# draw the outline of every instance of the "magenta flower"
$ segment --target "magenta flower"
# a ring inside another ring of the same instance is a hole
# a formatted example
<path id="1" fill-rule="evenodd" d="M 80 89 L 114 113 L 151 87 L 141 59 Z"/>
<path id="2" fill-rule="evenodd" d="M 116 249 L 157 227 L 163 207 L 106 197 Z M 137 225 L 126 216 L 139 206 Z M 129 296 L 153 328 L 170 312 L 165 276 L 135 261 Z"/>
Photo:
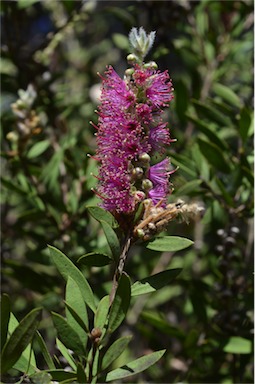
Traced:
<path id="1" fill-rule="evenodd" d="M 99 184 L 96 192 L 103 201 L 101 206 L 113 213 L 130 213 L 135 211 L 137 202 L 150 197 L 155 205 L 161 199 L 164 203 L 169 192 L 170 160 L 166 159 L 155 165 L 150 166 L 150 156 L 157 152 L 163 152 L 165 146 L 171 142 L 167 124 L 162 122 L 163 109 L 172 100 L 172 84 L 167 71 L 163 73 L 142 64 L 134 64 L 133 70 L 129 71 L 125 79 L 121 79 L 111 66 L 106 70 L 102 83 L 101 104 L 99 108 L 99 117 L 97 129 L 97 150 L 96 157 L 101 163 L 98 176 Z"/>

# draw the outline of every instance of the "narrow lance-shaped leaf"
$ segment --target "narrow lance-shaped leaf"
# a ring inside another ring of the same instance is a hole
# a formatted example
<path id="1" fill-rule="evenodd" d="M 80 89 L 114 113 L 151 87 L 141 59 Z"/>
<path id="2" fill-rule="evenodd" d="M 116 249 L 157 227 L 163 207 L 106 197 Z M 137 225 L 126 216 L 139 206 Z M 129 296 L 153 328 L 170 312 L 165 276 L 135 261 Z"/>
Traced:
<path id="1" fill-rule="evenodd" d="M 1 300 L 1 330 L 0 347 L 1 351 L 5 343 L 7 336 L 9 319 L 10 317 L 10 302 L 9 297 L 7 294 L 3 294 Z"/>
<path id="2" fill-rule="evenodd" d="M 193 244 L 193 241 L 190 240 L 182 237 L 172 236 L 163 236 L 165 237 L 160 237 L 153 240 L 149 242 L 146 246 L 149 249 L 157 251 L 166 252 L 174 252 L 185 249 Z"/>
<path id="3" fill-rule="evenodd" d="M 100 222 L 103 221 L 107 222 L 112 228 L 117 228 L 118 226 L 118 224 L 116 220 L 113 215 L 109 212 L 97 206 L 89 206 L 91 207 L 87 207 L 87 209 L 91 216 L 95 218 L 96 220 Z"/>
<path id="4" fill-rule="evenodd" d="M 92 266 L 100 267 L 108 265 L 113 262 L 113 259 L 108 256 L 108 255 L 97 252 L 92 252 L 82 256 L 78 259 L 77 263 L 81 265 Z"/>
<path id="5" fill-rule="evenodd" d="M 104 327 L 107 319 L 108 311 L 109 313 L 110 302 L 109 295 L 107 295 L 102 298 L 99 303 L 95 314 L 94 323 L 94 327 L 103 330 Z"/>
<path id="6" fill-rule="evenodd" d="M 54 247 L 49 246 L 51 257 L 52 257 L 52 261 L 55 265 L 58 270 L 67 282 L 69 276 L 74 280 L 79 287 L 82 294 L 84 300 L 94 313 L 96 308 L 95 305 L 93 293 L 87 281 L 84 276 L 81 272 L 73 263 L 69 258 L 60 251 Z"/>
<path id="7" fill-rule="evenodd" d="M 182 269 L 178 268 L 174 269 L 173 269 L 160 272 L 156 274 L 143 279 L 134 283 L 131 288 L 131 295 L 134 296 L 154 292 L 164 287 L 176 278 L 180 273 Z"/>
<path id="8" fill-rule="evenodd" d="M 39 322 L 39 318 L 41 314 L 42 308 L 32 310 L 24 319 L 22 319 L 20 323 L 11 335 L 4 347 L 2 353 L 2 373 L 8 371 L 15 363 L 19 358 L 24 350 L 29 344 L 33 337 Z"/>
<path id="9" fill-rule="evenodd" d="M 112 255 L 115 261 L 117 261 L 119 257 L 120 253 L 120 245 L 119 240 L 115 232 L 112 228 L 107 222 L 101 221 L 101 224 L 103 229 L 108 243 L 112 253 Z"/>
<path id="10" fill-rule="evenodd" d="M 79 336 L 75 330 L 71 327 L 63 317 L 58 314 L 53 312 L 52 314 L 55 327 L 56 327 L 59 338 L 67 348 L 72 350 L 79 356 L 85 356 L 85 349 L 82 342 L 79 337 Z"/>
<path id="11" fill-rule="evenodd" d="M 68 324 L 76 331 L 79 336 L 85 347 L 87 342 L 87 334 L 84 328 L 84 326 L 87 331 L 89 326 L 88 321 L 87 309 L 83 297 L 82 293 L 79 287 L 74 280 L 69 276 L 66 287 L 66 305 L 67 303 L 66 312 L 66 316 Z M 75 313 L 77 314 L 80 319 L 81 319 L 82 323 L 76 318 Z M 71 306 L 70 310 L 68 306 Z M 71 311 L 74 310 L 74 314 L 73 311 Z"/>
<path id="12" fill-rule="evenodd" d="M 129 307 L 131 294 L 130 281 L 129 277 L 124 274 L 122 274 L 120 279 L 119 282 L 115 297 L 112 304 L 110 311 L 109 316 L 108 330 L 110 333 L 117 329 L 124 319 L 126 315 L 127 311 Z"/>
<path id="13" fill-rule="evenodd" d="M 108 382 L 110 381 L 122 379 L 133 375 L 141 372 L 145 370 L 154 364 L 162 357 L 166 350 L 159 350 L 161 351 L 154 352 L 148 355 L 143 356 L 125 365 L 110 372 L 106 375 L 105 381 Z"/>
<path id="14" fill-rule="evenodd" d="M 56 343 L 57 347 L 70 366 L 73 370 L 76 370 L 76 364 L 72 355 L 62 342 L 57 338 L 56 339 Z"/>
<path id="15" fill-rule="evenodd" d="M 44 341 L 38 330 L 36 333 L 36 339 L 38 343 L 40 348 L 40 352 L 41 352 L 46 363 L 49 369 L 55 369 L 55 366 L 50 354 Z"/>
<path id="16" fill-rule="evenodd" d="M 102 362 L 101 369 L 104 370 L 112 363 L 118 358 L 125 349 L 129 343 L 132 338 L 132 336 L 124 336 L 115 341 L 109 348 L 106 352 L 103 358 Z"/>

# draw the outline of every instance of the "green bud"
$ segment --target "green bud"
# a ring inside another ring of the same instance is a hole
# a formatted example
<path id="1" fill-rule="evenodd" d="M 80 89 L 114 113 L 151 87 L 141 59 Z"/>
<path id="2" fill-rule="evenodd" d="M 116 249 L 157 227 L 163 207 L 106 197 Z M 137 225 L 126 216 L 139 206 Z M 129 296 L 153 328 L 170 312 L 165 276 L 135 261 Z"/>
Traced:
<path id="1" fill-rule="evenodd" d="M 135 178 L 140 179 L 143 177 L 143 169 L 141 167 L 137 167 L 133 169 L 132 173 Z"/>
<path id="2" fill-rule="evenodd" d="M 134 54 L 129 54 L 127 57 L 127 61 L 131 63 L 137 62 L 138 60 L 137 56 Z"/>
<path id="3" fill-rule="evenodd" d="M 128 76 L 132 76 L 134 72 L 134 68 L 128 68 L 127 70 L 126 68 L 125 75 Z"/>
<path id="4" fill-rule="evenodd" d="M 147 191 L 153 188 L 153 183 L 148 179 L 144 179 L 142 182 L 142 189 Z"/>
<path id="5" fill-rule="evenodd" d="M 144 229 L 137 229 L 136 234 L 138 238 L 143 238 L 145 234 L 143 230 Z"/>
<path id="6" fill-rule="evenodd" d="M 144 64 L 144 68 L 147 68 L 158 69 L 158 66 L 156 62 L 152 61 L 149 62 Z"/>
<path id="7" fill-rule="evenodd" d="M 139 156 L 139 160 L 144 163 L 146 163 L 146 164 L 150 162 L 151 159 L 149 155 L 150 154 L 144 153 L 140 155 Z"/>

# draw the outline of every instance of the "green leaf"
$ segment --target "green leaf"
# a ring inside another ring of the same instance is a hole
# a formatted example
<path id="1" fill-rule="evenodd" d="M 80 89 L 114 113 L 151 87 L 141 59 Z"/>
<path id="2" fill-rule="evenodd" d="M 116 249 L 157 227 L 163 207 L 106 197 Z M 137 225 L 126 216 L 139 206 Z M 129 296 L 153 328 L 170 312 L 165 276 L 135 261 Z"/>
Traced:
<path id="1" fill-rule="evenodd" d="M 52 382 L 52 377 L 48 372 L 42 371 L 41 372 L 37 372 L 34 374 L 30 376 L 30 378 L 34 384 L 51 384 Z"/>
<path id="2" fill-rule="evenodd" d="M 241 111 L 240 115 L 239 126 L 239 133 L 244 143 L 246 141 L 250 130 L 251 125 L 253 126 L 252 121 L 252 115 L 248 108 L 244 107 Z M 253 132 L 253 127 L 251 131 Z"/>
<path id="3" fill-rule="evenodd" d="M 57 331 L 58 335 L 59 338 L 68 349 L 70 349 L 76 353 L 79 357 L 85 356 L 85 349 L 83 344 L 79 337 L 78 333 L 71 327 L 63 317 L 56 313 L 52 312 L 53 321 Z"/>
<path id="4" fill-rule="evenodd" d="M 87 309 L 83 297 L 82 293 L 79 287 L 73 279 L 69 276 L 67 281 L 66 290 L 66 302 L 67 306 L 66 311 L 66 316 L 68 324 L 76 331 L 80 338 L 85 348 L 87 343 L 87 339 L 88 337 L 86 331 L 89 327 L 88 320 Z M 85 330 L 84 330 L 83 326 L 77 320 L 71 309 L 73 309 L 76 314 L 80 317 L 85 326 Z M 69 306 L 72 308 L 67 307 Z"/>
<path id="5" fill-rule="evenodd" d="M 36 339 L 38 343 L 40 348 L 40 352 L 41 352 L 47 365 L 49 369 L 55 369 L 55 366 L 50 354 L 44 341 L 38 330 L 36 333 Z"/>
<path id="6" fill-rule="evenodd" d="M 31 159 L 39 156 L 44 152 L 45 152 L 48 147 L 49 147 L 50 143 L 48 140 L 45 140 L 38 142 L 33 146 L 30 148 L 27 154 L 27 158 Z"/>
<path id="7" fill-rule="evenodd" d="M 129 343 L 132 338 L 132 336 L 124 336 L 115 341 L 109 348 L 106 352 L 102 360 L 102 362 L 101 369 L 104 370 L 113 362 L 118 358 L 125 349 Z"/>
<path id="8" fill-rule="evenodd" d="M 57 369 L 53 370 L 47 370 L 47 371 L 51 376 L 54 381 L 61 382 L 65 380 L 72 379 L 76 379 L 77 375 L 76 372 L 72 372 L 66 371 L 62 369 Z"/>
<path id="9" fill-rule="evenodd" d="M 104 327 L 106 322 L 110 306 L 109 295 L 107 295 L 102 298 L 99 303 L 95 314 L 94 323 L 94 327 L 103 330 Z"/>
<path id="10" fill-rule="evenodd" d="M 126 315 L 127 311 L 129 307 L 131 294 L 130 280 L 129 277 L 124 274 L 122 274 L 119 280 L 118 286 L 115 297 L 112 304 L 109 315 L 108 331 L 111 333 L 115 330 L 117 329 L 124 319 Z"/>
<path id="11" fill-rule="evenodd" d="M 82 292 L 83 298 L 86 303 L 91 309 L 94 313 L 96 308 L 95 305 L 93 293 L 87 281 L 84 276 L 81 272 L 73 263 L 69 258 L 60 251 L 54 247 L 48 246 L 50 250 L 51 259 L 54 264 L 60 273 L 67 282 L 69 276 L 74 280 L 79 287 L 81 292 Z"/>
<path id="12" fill-rule="evenodd" d="M 224 140 L 219 137 L 219 135 L 210 128 L 210 125 L 206 124 L 198 118 L 192 115 L 187 113 L 186 115 L 189 120 L 192 121 L 199 131 L 203 133 L 208 139 L 208 140 L 216 145 L 223 150 L 229 149 L 227 144 Z"/>
<path id="13" fill-rule="evenodd" d="M 19 9 L 23 9 L 33 5 L 33 4 L 38 2 L 38 0 L 18 0 L 18 7 Z"/>
<path id="14" fill-rule="evenodd" d="M 2 350 L 7 338 L 8 327 L 10 316 L 10 302 L 9 297 L 7 294 L 3 294 L 1 300 L 1 323 L 1 327 L 0 350 Z"/>
<path id="15" fill-rule="evenodd" d="M 148 311 L 143 311 L 141 315 L 143 323 L 145 322 L 143 321 L 147 322 L 157 329 L 164 333 L 163 334 L 178 338 L 178 339 L 183 340 L 185 339 L 185 333 L 179 328 L 173 326 L 169 324 L 169 321 L 165 318 L 163 314 L 159 313 L 160 312 L 155 313 L 155 311 L 150 312 Z"/>
<path id="16" fill-rule="evenodd" d="M 72 369 L 76 370 L 76 364 L 72 356 L 69 351 L 61 341 L 60 341 L 57 337 L 56 342 L 57 347 L 70 366 Z"/>
<path id="17" fill-rule="evenodd" d="M 172 269 L 164 271 L 158 273 L 143 279 L 134 283 L 131 288 L 131 296 L 136 296 L 148 293 L 154 292 L 164 287 L 174 280 L 180 273 L 182 271 L 181 267 L 176 269 Z"/>
<path id="18" fill-rule="evenodd" d="M 165 237 L 160 237 L 153 240 L 149 242 L 146 246 L 149 249 L 157 251 L 166 252 L 174 252 L 185 249 L 193 244 L 193 241 L 190 240 L 182 237 L 172 236 L 163 236 Z"/>
<path id="19" fill-rule="evenodd" d="M 11 335 L 4 347 L 2 351 L 2 365 L 1 365 L 3 373 L 9 370 L 18 360 L 22 354 L 22 353 L 31 341 L 33 337 L 39 322 L 39 318 L 41 314 L 42 308 L 32 310 L 26 317 L 22 319 L 20 323 Z"/>
<path id="20" fill-rule="evenodd" d="M 250 354 L 252 351 L 252 343 L 250 340 L 240 337 L 236 336 L 233 336 L 232 338 L 231 336 L 227 343 L 223 348 L 224 352 L 228 353 L 239 354 Z"/>
<path id="21" fill-rule="evenodd" d="M 210 164 L 216 168 L 217 170 L 225 173 L 229 173 L 231 169 L 229 164 L 231 159 L 227 159 L 221 149 L 213 143 L 199 139 L 198 138 L 198 143 L 201 151 L 202 153 Z"/>
<path id="22" fill-rule="evenodd" d="M 86 383 L 88 382 L 85 373 L 84 369 L 81 363 L 78 363 L 77 366 L 77 379 L 78 383 L 82 383 L 80 384 Z"/>
<path id="23" fill-rule="evenodd" d="M 31 347 L 31 343 L 23 350 L 22 354 L 18 360 L 14 365 L 13 367 L 21 372 L 25 372 L 29 375 L 34 373 L 37 369 L 36 366 L 36 362 L 34 353 Z M 12 334 L 17 327 L 18 327 L 19 323 L 18 321 L 13 314 L 11 312 L 10 317 L 8 329 L 8 334 Z"/>
<path id="24" fill-rule="evenodd" d="M 229 126 L 231 123 L 230 119 L 220 112 L 215 108 L 211 106 L 200 101 L 196 100 L 193 99 L 192 102 L 194 105 L 196 109 L 198 114 L 200 113 L 202 115 L 206 117 L 211 121 L 213 121 L 219 124 L 221 125 L 219 126 Z"/>
<path id="25" fill-rule="evenodd" d="M 126 35 L 125 35 L 118 33 L 114 33 L 113 35 L 112 33 L 112 38 L 115 45 L 120 49 L 122 49 L 126 51 L 127 52 L 129 52 L 130 48 L 129 40 Z"/>
<path id="26" fill-rule="evenodd" d="M 145 370 L 154 364 L 162 357 L 166 350 L 159 350 L 161 351 L 154 352 L 145 356 L 143 356 L 127 364 L 108 373 L 105 380 L 107 382 L 122 379 L 132 375 L 136 374 Z"/>
<path id="27" fill-rule="evenodd" d="M 238 96 L 228 87 L 222 84 L 216 83 L 214 83 L 212 88 L 215 93 L 230 104 L 236 107 L 240 107 L 242 104 L 242 103 Z"/>
<path id="28" fill-rule="evenodd" d="M 200 184 L 201 186 L 202 180 L 197 179 L 195 180 L 194 180 L 187 182 L 177 190 L 175 195 L 177 196 L 181 196 L 188 195 L 195 192 L 196 194 L 199 190 L 198 186 L 199 188 Z"/>
<path id="29" fill-rule="evenodd" d="M 112 255 L 115 261 L 116 261 L 119 259 L 120 253 L 120 245 L 119 240 L 115 232 L 112 228 L 107 222 L 103 221 L 101 221 L 101 224 L 103 229 L 108 243 L 112 253 Z"/>
<path id="30" fill-rule="evenodd" d="M 97 252 L 91 252 L 80 257 L 77 261 L 77 263 L 82 264 L 80 265 L 93 266 L 100 267 L 108 265 L 113 261 L 108 255 Z"/>
<path id="31" fill-rule="evenodd" d="M 103 221 L 107 222 L 112 228 L 116 228 L 119 226 L 118 223 L 114 217 L 111 213 L 97 206 L 88 206 L 87 209 L 90 215 L 95 219 L 100 222 Z"/>

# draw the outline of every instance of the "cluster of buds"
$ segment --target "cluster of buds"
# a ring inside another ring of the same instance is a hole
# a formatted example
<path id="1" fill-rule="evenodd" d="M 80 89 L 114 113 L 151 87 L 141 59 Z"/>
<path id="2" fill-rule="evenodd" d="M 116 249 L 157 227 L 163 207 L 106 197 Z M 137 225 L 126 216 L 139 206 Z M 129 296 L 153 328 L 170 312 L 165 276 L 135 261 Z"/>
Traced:
<path id="1" fill-rule="evenodd" d="M 28 141 L 33 135 L 38 135 L 41 131 L 40 122 L 40 118 L 32 107 L 37 96 L 36 92 L 33 86 L 29 83 L 27 90 L 18 90 L 19 99 L 15 103 L 11 104 L 12 110 L 17 119 L 16 132 L 12 131 L 7 134 L 7 139 L 13 142 L 18 142 L 18 149 L 19 153 L 22 153 Z"/>

